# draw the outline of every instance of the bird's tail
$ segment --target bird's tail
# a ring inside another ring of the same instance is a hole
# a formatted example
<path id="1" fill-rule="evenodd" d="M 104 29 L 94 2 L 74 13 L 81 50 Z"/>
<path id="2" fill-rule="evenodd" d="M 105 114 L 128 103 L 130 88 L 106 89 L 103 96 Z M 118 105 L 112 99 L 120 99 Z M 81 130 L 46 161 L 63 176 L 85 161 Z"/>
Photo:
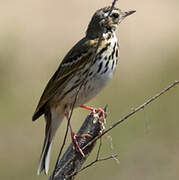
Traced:
<path id="1" fill-rule="evenodd" d="M 52 148 L 53 141 L 56 131 L 60 125 L 64 117 L 65 116 L 62 116 L 53 112 L 52 115 L 45 115 L 46 123 L 46 129 L 44 142 L 42 152 L 41 154 L 39 166 L 37 172 L 38 176 L 44 169 L 45 174 L 48 174 L 49 167 L 50 161 L 51 148 Z"/>
<path id="2" fill-rule="evenodd" d="M 37 173 L 39 175 L 44 169 L 45 174 L 48 174 L 50 159 L 51 149 L 53 141 L 53 140 L 54 139 L 50 140 L 50 135 L 49 135 L 46 137 L 45 138 L 42 151 L 40 159 L 40 161 Z"/>

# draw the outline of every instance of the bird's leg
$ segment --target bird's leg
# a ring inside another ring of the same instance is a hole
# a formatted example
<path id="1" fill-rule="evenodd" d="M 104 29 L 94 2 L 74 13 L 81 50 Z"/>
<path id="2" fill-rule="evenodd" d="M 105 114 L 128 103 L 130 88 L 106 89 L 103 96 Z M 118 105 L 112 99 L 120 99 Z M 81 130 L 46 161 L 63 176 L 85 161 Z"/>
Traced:
<path id="1" fill-rule="evenodd" d="M 67 119 L 69 122 L 68 128 L 70 129 L 71 137 L 73 145 L 73 149 L 75 149 L 76 146 L 76 148 L 83 157 L 85 157 L 85 156 L 77 141 L 77 138 L 90 137 L 92 137 L 88 134 L 85 134 L 77 135 L 73 132 L 70 121 L 68 113 L 65 113 L 65 115 Z"/>
<path id="2" fill-rule="evenodd" d="M 102 108 L 98 108 L 98 109 L 86 106 L 82 105 L 80 107 L 88 110 L 92 112 L 94 116 L 96 113 L 101 113 L 102 115 L 102 121 L 104 124 L 105 120 L 105 113 L 103 109 Z"/>

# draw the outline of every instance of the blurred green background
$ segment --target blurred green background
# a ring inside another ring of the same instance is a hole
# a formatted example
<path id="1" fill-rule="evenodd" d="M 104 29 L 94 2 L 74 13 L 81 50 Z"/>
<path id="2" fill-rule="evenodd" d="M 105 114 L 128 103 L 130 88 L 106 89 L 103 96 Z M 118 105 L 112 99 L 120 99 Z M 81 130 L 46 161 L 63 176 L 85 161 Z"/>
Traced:
<path id="1" fill-rule="evenodd" d="M 36 174 L 44 136 L 44 122 L 43 117 L 32 124 L 31 118 L 43 90 L 47 82 L 57 68 L 61 60 L 67 52 L 79 39 L 83 37 L 90 19 L 95 10 L 110 4 L 112 1 L 100 0 L 80 0 L 76 1 L 54 0 L 13 0 L 0 0 L 0 7 L 0 118 L 0 179 L 13 180 L 25 179 L 30 180 L 43 180 L 49 178 L 42 174 L 39 178 Z M 133 108 L 141 104 L 150 97 L 167 86 L 179 77 L 179 0 L 161 0 L 141 1 L 143 0 L 127 1 L 122 0 L 117 4 L 121 9 L 130 10 L 138 10 L 135 14 L 127 18 L 121 25 L 117 34 L 121 45 L 120 56 L 120 63 L 112 81 L 104 91 L 88 104 L 97 107 L 104 107 L 105 103 L 109 105 L 107 123 L 108 127 Z M 179 122 L 178 112 L 179 108 L 179 87 L 176 87 L 146 108 L 131 118 L 127 120 L 108 134 L 112 137 L 113 149 L 111 149 L 109 138 L 104 136 L 101 157 L 117 153 L 120 160 L 120 165 L 113 160 L 99 163 L 79 174 L 77 179 L 110 179 L 115 180 L 119 179 L 128 180 L 134 179 L 141 180 L 179 180 L 179 134 L 178 130 Z M 63 138 L 66 121 L 58 131 L 52 153 L 51 170 L 52 172 L 59 148 Z M 89 112 L 78 108 L 73 114 L 72 126 L 76 132 Z M 95 150 L 89 158 L 88 162 L 95 158 Z"/>

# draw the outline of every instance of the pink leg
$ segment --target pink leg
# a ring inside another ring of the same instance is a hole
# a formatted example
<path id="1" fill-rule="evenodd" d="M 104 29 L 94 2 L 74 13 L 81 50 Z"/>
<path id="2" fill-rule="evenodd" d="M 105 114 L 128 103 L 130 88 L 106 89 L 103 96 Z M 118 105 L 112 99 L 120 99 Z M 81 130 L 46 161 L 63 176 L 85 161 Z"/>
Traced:
<path id="1" fill-rule="evenodd" d="M 73 132 L 70 121 L 69 123 L 69 127 L 71 135 L 72 140 L 74 147 L 73 145 L 74 150 L 76 146 L 77 149 L 84 158 L 85 156 L 77 141 L 77 138 L 88 137 L 92 137 L 88 134 L 85 134 L 77 135 Z M 67 119 L 68 120 L 69 120 L 69 116 L 68 113 L 65 113 L 65 115 Z"/>
<path id="2" fill-rule="evenodd" d="M 105 120 L 105 113 L 103 109 L 99 108 L 97 110 L 94 108 L 82 105 L 80 107 L 88 110 L 92 112 L 93 114 L 93 115 L 97 113 L 101 113 L 102 115 L 102 119 L 104 123 Z"/>

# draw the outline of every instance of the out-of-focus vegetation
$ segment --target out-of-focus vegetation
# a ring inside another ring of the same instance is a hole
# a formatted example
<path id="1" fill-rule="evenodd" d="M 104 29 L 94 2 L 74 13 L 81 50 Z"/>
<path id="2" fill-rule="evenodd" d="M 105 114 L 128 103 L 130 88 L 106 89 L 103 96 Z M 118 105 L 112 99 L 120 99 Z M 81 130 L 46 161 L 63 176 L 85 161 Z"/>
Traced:
<path id="1" fill-rule="evenodd" d="M 35 180 L 48 179 L 43 175 L 36 177 L 36 171 L 44 137 L 44 122 L 42 118 L 34 123 L 31 122 L 31 117 L 41 94 L 47 82 L 68 50 L 84 35 L 87 25 L 92 15 L 96 9 L 106 6 L 109 2 L 102 0 L 85 1 L 81 0 L 77 1 L 66 1 L 62 0 L 46 1 L 24 0 L 9 1 L 0 1 L 0 123 L 0 179 L 13 180 L 20 179 Z M 136 13 L 125 20 L 120 26 L 118 34 L 121 46 L 120 57 L 120 62 L 113 79 L 109 85 L 102 93 L 89 103 L 90 105 L 104 107 L 105 103 L 109 105 L 109 109 L 107 126 L 113 123 L 130 110 L 140 104 L 175 80 L 179 78 L 179 1 L 162 0 L 154 1 L 156 0 L 147 1 L 138 0 L 134 1 L 121 1 L 117 4 L 123 9 L 137 9 Z M 179 105 L 179 87 L 177 87 L 143 110 L 116 128 L 109 134 L 112 138 L 114 147 L 111 151 L 108 138 L 103 138 L 103 146 L 101 154 L 103 156 L 113 153 L 119 154 L 120 164 L 112 160 L 100 163 L 79 174 L 78 179 L 109 179 L 165 180 L 178 180 L 179 176 L 178 168 L 179 166 L 179 131 L 178 133 L 179 121 L 178 113 Z M 58 150 L 63 137 L 66 122 L 64 122 L 57 135 L 52 154 L 51 171 L 53 168 Z M 73 121 L 73 126 L 76 132 L 87 114 L 84 110 L 78 109 L 74 112 Z M 89 161 L 96 157 L 94 152 L 90 157 Z"/>

